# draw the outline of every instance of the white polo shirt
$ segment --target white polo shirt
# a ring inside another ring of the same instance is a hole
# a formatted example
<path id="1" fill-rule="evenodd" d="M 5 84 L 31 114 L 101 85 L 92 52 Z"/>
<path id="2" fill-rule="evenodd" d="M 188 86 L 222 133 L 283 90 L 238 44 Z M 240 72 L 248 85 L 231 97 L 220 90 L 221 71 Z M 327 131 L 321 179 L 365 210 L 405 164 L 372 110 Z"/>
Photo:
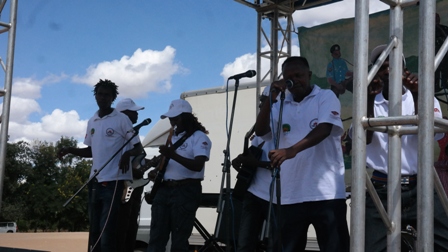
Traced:
<path id="1" fill-rule="evenodd" d="M 257 168 L 257 169 L 254 175 L 251 183 L 248 189 L 252 194 L 264 200 L 269 201 L 270 199 L 270 195 L 269 191 L 270 189 L 270 185 L 273 179 L 272 175 L 272 171 L 265 168 Z M 265 141 L 262 147 L 263 152 L 260 161 L 269 161 L 268 154 L 270 150 L 274 149 L 274 145 L 272 141 Z M 259 146 L 264 140 L 260 137 L 256 136 L 252 141 L 252 146 Z"/>
<path id="2" fill-rule="evenodd" d="M 89 119 L 84 144 L 90 146 L 92 150 L 93 163 L 90 174 L 90 177 L 105 164 L 133 135 L 133 128 L 132 123 L 126 115 L 114 109 L 110 114 L 100 118 L 97 111 L 93 117 Z M 129 169 L 124 175 L 119 168 L 119 162 L 122 154 L 118 154 L 105 166 L 97 176 L 98 182 L 120 180 L 132 180 L 132 169 Z M 140 142 L 138 136 L 135 136 L 121 152 L 122 153 L 127 150 L 132 149 L 134 145 Z"/>
<path id="3" fill-rule="evenodd" d="M 301 140 L 313 129 L 320 123 L 329 123 L 333 125 L 331 134 L 320 143 L 297 154 L 294 158 L 286 160 L 280 167 L 281 190 L 281 204 L 292 204 L 311 201 L 316 201 L 336 199 L 345 199 L 345 186 L 344 177 L 345 169 L 343 159 L 343 154 L 341 144 L 341 136 L 344 130 L 340 116 L 340 102 L 331 90 L 322 89 L 316 85 L 314 85 L 312 92 L 299 103 L 294 101 L 291 94 L 287 94 L 284 102 L 281 131 L 280 135 L 279 148 L 287 148 L 295 144 Z M 279 116 L 280 100 L 272 106 L 272 114 L 273 122 L 271 126 L 272 131 L 262 138 L 266 140 L 274 139 L 277 129 L 277 124 Z"/>
<path id="4" fill-rule="evenodd" d="M 207 162 L 210 157 L 210 152 L 212 144 L 209 138 L 204 132 L 198 130 L 191 135 L 191 136 L 187 138 L 183 144 L 176 149 L 176 153 L 183 157 L 190 159 L 193 159 L 198 156 L 203 156 L 207 157 Z M 170 159 L 166 168 L 164 176 L 164 180 L 180 180 L 193 178 L 194 179 L 204 179 L 204 168 L 198 172 L 190 170 L 184 167 L 184 166 L 172 159 Z M 184 131 L 177 136 L 174 134 L 171 141 L 174 145 L 185 133 Z"/>
<path id="5" fill-rule="evenodd" d="M 366 163 L 368 167 L 386 174 L 388 173 L 388 133 L 374 132 L 371 143 L 366 146 Z M 402 149 L 401 150 L 401 160 L 402 166 L 401 175 L 413 175 L 417 174 L 418 160 L 418 137 L 417 133 L 412 135 L 403 135 L 401 138 Z M 388 110 L 389 101 L 385 99 L 382 93 L 376 95 L 374 103 L 374 117 L 388 117 Z M 402 96 L 402 115 L 415 115 L 414 101 L 411 93 L 408 89 Z M 434 117 L 442 118 L 441 108 L 439 102 L 434 97 Z M 443 133 L 439 133 L 435 135 L 435 140 L 439 140 L 443 137 Z"/>

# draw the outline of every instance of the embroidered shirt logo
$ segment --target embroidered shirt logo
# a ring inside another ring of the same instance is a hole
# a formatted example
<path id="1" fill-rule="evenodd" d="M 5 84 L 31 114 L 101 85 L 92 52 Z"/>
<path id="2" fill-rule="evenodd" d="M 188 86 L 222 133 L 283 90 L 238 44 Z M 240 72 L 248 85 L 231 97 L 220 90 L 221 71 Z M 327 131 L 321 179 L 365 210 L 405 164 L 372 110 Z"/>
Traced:
<path id="1" fill-rule="evenodd" d="M 90 133 L 92 136 L 95 132 L 95 129 L 93 127 L 90 131 Z"/>
<path id="2" fill-rule="evenodd" d="M 331 115 L 332 114 L 335 116 L 339 116 L 339 113 L 336 111 L 331 111 Z"/>
<path id="3" fill-rule="evenodd" d="M 184 142 L 178 149 L 181 150 L 185 150 L 188 146 L 188 144 Z"/>
<path id="4" fill-rule="evenodd" d="M 112 136 L 114 134 L 114 130 L 112 128 L 108 128 L 107 130 L 106 128 L 106 135 L 108 136 Z"/>
<path id="5" fill-rule="evenodd" d="M 309 125 L 310 129 L 314 129 L 318 124 L 318 119 L 316 118 L 312 120 L 311 121 Z"/>
<path id="6" fill-rule="evenodd" d="M 284 124 L 283 123 L 282 128 L 283 133 L 287 133 L 291 131 L 291 126 L 288 124 Z"/>

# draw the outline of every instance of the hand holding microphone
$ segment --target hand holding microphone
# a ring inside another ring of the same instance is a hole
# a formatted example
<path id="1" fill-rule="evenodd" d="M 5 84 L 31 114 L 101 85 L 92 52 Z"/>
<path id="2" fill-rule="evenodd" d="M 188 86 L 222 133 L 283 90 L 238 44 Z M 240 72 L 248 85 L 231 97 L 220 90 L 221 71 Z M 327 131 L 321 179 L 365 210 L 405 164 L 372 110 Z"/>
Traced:
<path id="1" fill-rule="evenodd" d="M 272 103 L 275 103 L 278 95 L 279 93 L 283 92 L 283 94 L 285 93 L 286 89 L 288 89 L 292 88 L 294 84 L 292 80 L 288 79 L 287 80 L 283 79 L 275 81 L 271 84 L 270 91 L 270 95 Z"/>

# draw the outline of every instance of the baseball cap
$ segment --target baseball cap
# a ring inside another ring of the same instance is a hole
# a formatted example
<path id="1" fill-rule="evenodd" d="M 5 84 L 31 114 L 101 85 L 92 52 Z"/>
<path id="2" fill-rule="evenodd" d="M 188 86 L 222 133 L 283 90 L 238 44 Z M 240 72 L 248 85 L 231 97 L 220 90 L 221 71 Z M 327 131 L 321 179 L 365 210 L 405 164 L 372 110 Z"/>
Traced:
<path id="1" fill-rule="evenodd" d="M 333 44 L 335 45 L 331 46 L 330 51 L 330 53 L 333 53 L 335 51 L 340 51 L 340 46 L 337 44 Z"/>
<path id="2" fill-rule="evenodd" d="M 167 112 L 162 115 L 161 114 L 161 119 L 167 118 L 172 118 L 177 116 L 183 113 L 192 113 L 192 108 L 188 101 L 181 99 L 176 99 L 178 100 L 173 100 L 170 105 L 168 112 Z"/>
<path id="3" fill-rule="evenodd" d="M 144 107 L 136 105 L 134 101 L 132 99 L 128 98 L 124 98 L 117 103 L 116 108 L 117 110 L 121 112 L 127 110 L 134 111 L 138 111 L 144 109 Z"/>
<path id="4" fill-rule="evenodd" d="M 383 51 L 387 48 L 387 45 L 385 44 L 375 47 L 372 51 L 370 57 L 370 61 L 373 65 L 374 64 Z M 406 67 L 406 60 L 404 54 L 402 54 L 403 66 Z"/>

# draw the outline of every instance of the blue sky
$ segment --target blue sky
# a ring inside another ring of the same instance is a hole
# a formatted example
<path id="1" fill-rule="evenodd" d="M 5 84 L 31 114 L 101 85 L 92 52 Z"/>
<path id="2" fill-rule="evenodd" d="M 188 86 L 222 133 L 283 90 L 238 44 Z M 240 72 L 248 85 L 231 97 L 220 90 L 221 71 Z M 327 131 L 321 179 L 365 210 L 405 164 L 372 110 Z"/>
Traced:
<path id="1" fill-rule="evenodd" d="M 110 79 L 118 85 L 120 94 L 115 103 L 125 97 L 131 97 L 137 104 L 146 107 L 139 114 L 139 121 L 150 117 L 154 122 L 139 131 L 143 138 L 159 118 L 168 108 L 171 100 L 179 98 L 182 92 L 225 85 L 227 77 L 256 68 L 256 11 L 232 0 L 163 1 L 153 0 L 79 0 L 75 1 L 45 0 L 19 1 L 9 133 L 11 142 L 38 140 L 52 142 L 63 136 L 73 137 L 82 143 L 88 119 L 98 110 L 92 91 L 99 79 Z M 328 6 L 304 11 L 296 11 L 293 16 L 295 27 L 305 26 L 309 27 L 342 18 L 354 17 L 355 0 L 345 0 Z M 7 32 L 0 35 L 0 58 L 6 60 Z M 370 1 L 370 13 L 386 9 L 387 5 L 379 1 Z M 0 17 L 1 22 L 9 22 L 9 0 Z M 299 45 L 294 35 L 293 54 L 299 55 Z M 269 67 L 266 61 L 262 68 Z M 241 82 L 251 80 L 242 78 Z"/>

